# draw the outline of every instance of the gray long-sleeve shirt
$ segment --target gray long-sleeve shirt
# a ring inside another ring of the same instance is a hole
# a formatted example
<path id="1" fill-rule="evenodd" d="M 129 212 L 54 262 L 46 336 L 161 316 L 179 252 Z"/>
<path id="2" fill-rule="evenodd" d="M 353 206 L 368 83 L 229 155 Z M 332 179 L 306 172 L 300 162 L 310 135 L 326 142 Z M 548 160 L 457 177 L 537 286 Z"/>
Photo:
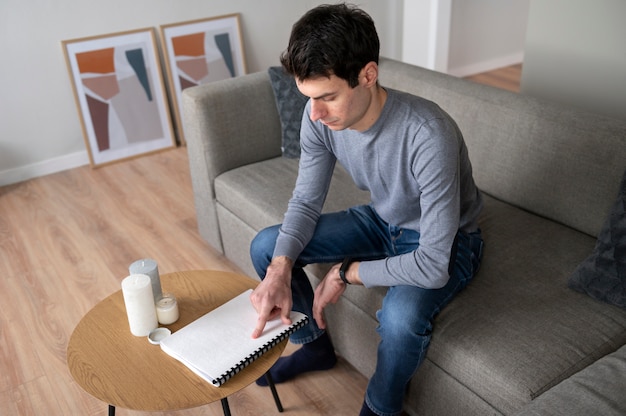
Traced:
<path id="1" fill-rule="evenodd" d="M 332 131 L 321 123 L 310 121 L 310 103 L 306 105 L 301 128 L 301 154 L 298 179 L 283 222 L 274 253 L 296 259 L 312 236 L 329 187 L 334 167 L 337 160 L 345 167 L 358 187 L 370 192 L 372 206 L 383 220 L 390 224 L 420 232 L 420 245 L 414 252 L 383 259 L 361 262 L 359 269 L 360 277 L 366 287 L 379 286 L 412 285 L 428 288 L 441 288 L 448 280 L 448 266 L 453 242 L 458 229 L 471 233 L 478 228 L 477 218 L 482 206 L 482 198 L 472 178 L 472 170 L 464 140 L 455 122 L 437 105 L 425 99 L 387 88 L 388 95 L 380 117 L 371 128 L 363 132 L 352 130 Z"/>

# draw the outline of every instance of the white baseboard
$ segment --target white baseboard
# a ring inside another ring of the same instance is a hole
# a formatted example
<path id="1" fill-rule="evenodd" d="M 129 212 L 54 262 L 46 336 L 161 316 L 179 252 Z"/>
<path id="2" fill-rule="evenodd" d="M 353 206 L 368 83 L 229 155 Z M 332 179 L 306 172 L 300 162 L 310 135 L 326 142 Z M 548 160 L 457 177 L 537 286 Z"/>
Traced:
<path id="1" fill-rule="evenodd" d="M 523 52 L 519 52 L 513 54 L 492 59 L 460 67 L 448 69 L 448 74 L 458 77 L 464 77 L 477 74 L 512 65 L 518 64 L 523 62 L 524 54 Z"/>
<path id="2" fill-rule="evenodd" d="M 89 159 L 87 151 L 80 151 L 28 165 L 2 171 L 0 171 L 0 186 L 3 186 L 20 182 L 42 176 L 70 169 L 89 164 Z"/>

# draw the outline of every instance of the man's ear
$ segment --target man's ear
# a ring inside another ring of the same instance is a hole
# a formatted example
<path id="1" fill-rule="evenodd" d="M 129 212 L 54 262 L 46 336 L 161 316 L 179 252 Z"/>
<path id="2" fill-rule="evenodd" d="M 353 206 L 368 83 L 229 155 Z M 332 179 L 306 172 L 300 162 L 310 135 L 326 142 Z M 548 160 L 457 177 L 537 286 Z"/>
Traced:
<path id="1" fill-rule="evenodd" d="M 364 86 L 369 87 L 377 84 L 378 76 L 378 66 L 373 60 L 363 67 L 361 71 L 362 77 L 363 83 L 364 81 Z"/>

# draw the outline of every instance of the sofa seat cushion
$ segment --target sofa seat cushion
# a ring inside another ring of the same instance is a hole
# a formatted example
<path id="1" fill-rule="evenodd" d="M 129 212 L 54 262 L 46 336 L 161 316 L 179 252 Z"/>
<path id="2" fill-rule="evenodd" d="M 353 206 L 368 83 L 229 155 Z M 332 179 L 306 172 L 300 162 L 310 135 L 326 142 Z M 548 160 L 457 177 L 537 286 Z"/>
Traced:
<path id="1" fill-rule="evenodd" d="M 482 266 L 476 277 L 436 319 L 434 333 L 427 358 L 449 375 L 470 388 L 504 414 L 509 414 L 581 369 L 626 343 L 626 312 L 573 291 L 567 287 L 567 277 L 593 247 L 595 238 L 485 196 L 485 207 L 480 221 L 486 246 Z"/>
<path id="2" fill-rule="evenodd" d="M 626 395 L 624 390 L 626 385 L 626 345 L 615 352 L 602 358 L 588 367 L 564 381 L 539 397 L 516 414 L 516 416 L 586 416 L 590 415 L 619 416 L 626 414 Z"/>
<path id="3" fill-rule="evenodd" d="M 258 232 L 268 226 L 281 223 L 295 184 L 298 168 L 298 160 L 282 157 L 278 157 L 231 170 L 217 177 L 215 181 L 216 201 Z M 346 171 L 338 164 L 335 169 L 324 212 L 338 211 L 357 204 L 369 204 L 369 193 L 358 189 Z"/>

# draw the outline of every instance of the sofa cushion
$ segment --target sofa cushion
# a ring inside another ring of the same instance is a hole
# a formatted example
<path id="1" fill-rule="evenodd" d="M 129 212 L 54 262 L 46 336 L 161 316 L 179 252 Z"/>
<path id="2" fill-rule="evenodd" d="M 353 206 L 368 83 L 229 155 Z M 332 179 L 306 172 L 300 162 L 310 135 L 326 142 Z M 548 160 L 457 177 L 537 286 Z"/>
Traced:
<path id="1" fill-rule="evenodd" d="M 265 227 L 281 223 L 294 187 L 298 169 L 298 160 L 279 157 L 237 168 L 224 173 L 215 179 L 215 189 L 217 202 L 242 220 L 251 227 L 258 231 Z M 327 202 L 324 207 L 324 212 L 330 212 L 345 209 L 356 204 L 369 203 L 369 193 L 358 189 L 346 171 L 341 166 L 337 164 L 330 187 Z"/>
<path id="2" fill-rule="evenodd" d="M 300 93 L 292 76 L 284 72 L 283 67 L 270 67 L 268 70 L 272 87 L 274 94 L 282 129 L 282 153 L 284 157 L 291 158 L 299 158 L 300 154 L 300 129 L 303 112 L 308 99 Z"/>
<path id="3" fill-rule="evenodd" d="M 626 309 L 626 170 L 622 179 L 619 193 L 611 211 L 606 219 L 593 251 L 577 268 L 568 280 L 568 285 L 573 289 L 588 294 L 593 298 L 607 302 Z"/>
<path id="4" fill-rule="evenodd" d="M 626 312 L 616 307 L 604 304 L 567 288 L 565 283 L 574 268 L 593 246 L 594 238 L 565 226 L 524 211 L 485 195 L 485 208 L 479 220 L 485 241 L 484 259 L 480 270 L 472 282 L 436 318 L 433 336 L 427 358 L 446 373 L 471 389 L 504 414 L 511 413 L 560 382 L 626 342 Z M 420 383 L 419 369 L 414 381 Z"/>
<path id="5" fill-rule="evenodd" d="M 542 395 L 515 415 L 518 416 L 586 416 L 590 415 L 619 416 L 626 414 L 626 395 L 624 389 L 626 385 L 626 345 L 615 352 L 602 358 L 590 366 L 569 378 Z"/>

